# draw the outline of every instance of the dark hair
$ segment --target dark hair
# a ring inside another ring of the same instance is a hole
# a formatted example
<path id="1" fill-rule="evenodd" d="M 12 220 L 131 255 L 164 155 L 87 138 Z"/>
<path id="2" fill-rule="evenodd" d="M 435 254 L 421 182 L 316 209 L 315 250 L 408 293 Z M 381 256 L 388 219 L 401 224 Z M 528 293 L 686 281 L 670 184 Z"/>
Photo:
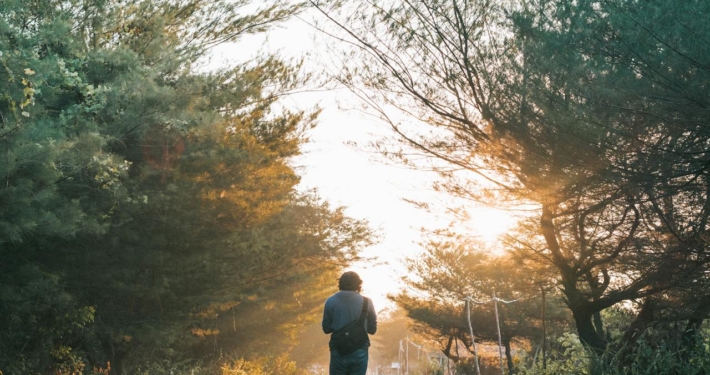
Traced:
<path id="1" fill-rule="evenodd" d="M 362 281 L 357 273 L 349 271 L 342 274 L 339 280 L 339 286 L 338 284 L 340 290 L 355 291 L 360 292 L 361 290 Z"/>

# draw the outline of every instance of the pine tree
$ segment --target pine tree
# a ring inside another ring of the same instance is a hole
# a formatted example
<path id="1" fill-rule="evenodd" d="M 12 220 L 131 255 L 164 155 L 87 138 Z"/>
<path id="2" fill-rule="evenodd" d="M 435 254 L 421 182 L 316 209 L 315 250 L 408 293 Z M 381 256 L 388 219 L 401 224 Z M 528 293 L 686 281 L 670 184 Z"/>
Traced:
<path id="1" fill-rule="evenodd" d="M 249 328 L 258 328 L 262 337 L 286 337 L 314 316 L 314 304 L 325 294 L 322 279 L 357 257 L 358 251 L 373 241 L 367 223 L 344 216 L 342 208 L 331 207 L 314 193 L 298 193 L 295 188 L 300 178 L 289 162 L 306 140 L 305 132 L 314 126 L 318 111 L 274 110 L 279 97 L 305 84 L 299 65 L 271 55 L 209 74 L 195 70 L 211 46 L 261 31 L 301 10 L 303 5 L 260 4 L 245 13 L 249 1 L 40 1 L 3 3 L 0 21 L 0 45 L 4 96 L 0 104 L 3 189 L 0 193 L 0 320 L 0 371 L 7 373 L 72 373 L 101 368 L 119 374 L 151 368 L 151 373 L 182 371 L 214 359 L 226 352 L 249 357 L 256 345 L 230 338 L 254 336 Z M 299 306 L 291 315 L 279 314 L 280 324 L 263 325 L 255 311 L 285 298 L 283 309 Z M 239 317 L 236 331 L 225 330 L 225 323 Z"/>

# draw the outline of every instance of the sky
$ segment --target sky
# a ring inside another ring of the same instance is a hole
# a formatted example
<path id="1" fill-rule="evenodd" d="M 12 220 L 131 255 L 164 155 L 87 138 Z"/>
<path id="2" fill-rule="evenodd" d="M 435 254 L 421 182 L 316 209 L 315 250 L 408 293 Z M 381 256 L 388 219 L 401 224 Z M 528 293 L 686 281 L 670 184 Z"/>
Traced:
<path id="1" fill-rule="evenodd" d="M 302 177 L 299 189 L 317 189 L 320 196 L 330 202 L 331 206 L 346 206 L 346 214 L 354 218 L 367 220 L 379 236 L 380 242 L 364 251 L 362 256 L 371 260 L 354 264 L 347 269 L 358 272 L 363 280 L 363 294 L 372 298 L 377 309 L 392 308 L 386 294 L 395 293 L 402 287 L 401 278 L 406 274 L 403 259 L 415 256 L 421 249 L 417 244 L 421 239 L 420 228 L 437 229 L 445 227 L 452 221 L 450 217 L 424 212 L 404 200 L 409 199 L 446 203 L 447 198 L 433 191 L 431 184 L 435 177 L 431 172 L 419 171 L 389 162 L 366 147 L 368 143 L 390 134 L 385 124 L 357 110 L 359 103 L 346 88 L 330 90 L 318 90 L 294 95 L 285 99 L 282 106 L 307 109 L 318 105 L 322 110 L 317 126 L 308 134 L 310 142 L 304 145 L 303 154 L 293 161 Z M 328 61 L 327 52 L 316 40 L 326 38 L 311 26 L 311 16 L 306 15 L 291 20 L 264 36 L 248 36 L 237 44 L 223 44 L 213 49 L 208 69 L 244 61 L 259 53 L 276 52 L 285 57 L 298 57 L 309 53 L 305 68 L 316 70 L 323 61 Z M 491 242 L 513 223 L 510 215 L 504 211 L 480 206 L 472 208 L 472 219 L 465 227 L 486 241 Z"/>
<path id="2" fill-rule="evenodd" d="M 311 142 L 304 146 L 304 155 L 296 161 L 301 167 L 301 188 L 317 188 L 321 195 L 335 205 L 346 206 L 347 215 L 360 219 L 366 219 L 380 235 L 380 242 L 363 253 L 364 257 L 377 257 L 377 261 L 368 261 L 353 265 L 350 269 L 359 273 L 364 281 L 363 294 L 372 295 L 376 306 L 390 306 L 385 294 L 395 292 L 402 287 L 400 280 L 407 272 L 402 261 L 407 257 L 414 257 L 421 249 L 418 244 L 422 239 L 420 228 L 439 229 L 448 226 L 451 217 L 418 209 L 403 199 L 422 200 L 433 202 L 447 201 L 446 197 L 432 190 L 431 184 L 435 176 L 430 172 L 414 170 L 385 161 L 382 157 L 368 150 L 364 145 L 388 133 L 389 129 L 384 125 L 353 111 L 346 111 L 327 105 L 327 98 L 320 104 L 325 108 L 317 126 L 311 135 Z M 485 240 L 494 241 L 496 235 L 507 228 L 509 215 L 503 211 L 478 206 L 469 227 Z M 350 146 L 354 141 L 362 147 Z"/>

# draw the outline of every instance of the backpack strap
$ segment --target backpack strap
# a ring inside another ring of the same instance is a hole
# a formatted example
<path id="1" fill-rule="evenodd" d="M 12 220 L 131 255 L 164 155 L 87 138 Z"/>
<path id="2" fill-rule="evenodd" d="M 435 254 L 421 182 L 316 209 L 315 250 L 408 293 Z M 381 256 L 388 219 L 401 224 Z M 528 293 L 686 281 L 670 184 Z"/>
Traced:
<path id="1" fill-rule="evenodd" d="M 362 308 L 361 313 L 358 320 L 362 324 L 364 324 L 365 321 L 367 316 L 368 298 L 363 296 L 363 304 Z"/>

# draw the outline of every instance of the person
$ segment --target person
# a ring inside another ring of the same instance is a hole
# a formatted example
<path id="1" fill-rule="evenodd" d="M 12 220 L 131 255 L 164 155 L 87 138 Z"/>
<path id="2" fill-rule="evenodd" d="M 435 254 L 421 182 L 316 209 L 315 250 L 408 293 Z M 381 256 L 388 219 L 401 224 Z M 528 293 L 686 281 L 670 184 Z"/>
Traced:
<path id="1" fill-rule="evenodd" d="M 360 294 L 362 285 L 362 281 L 357 273 L 349 271 L 342 274 L 338 281 L 339 291 L 328 298 L 325 303 L 322 323 L 323 333 L 330 334 L 354 320 L 359 319 L 365 297 Z M 369 336 L 377 332 L 377 321 L 376 312 L 372 300 L 368 298 L 367 314 L 365 324 L 368 335 L 368 340 L 362 347 L 347 355 L 342 355 L 333 347 L 332 340 L 329 342 L 330 358 L 329 375 L 365 375 L 367 371 L 368 359 L 368 349 L 370 345 Z"/>

